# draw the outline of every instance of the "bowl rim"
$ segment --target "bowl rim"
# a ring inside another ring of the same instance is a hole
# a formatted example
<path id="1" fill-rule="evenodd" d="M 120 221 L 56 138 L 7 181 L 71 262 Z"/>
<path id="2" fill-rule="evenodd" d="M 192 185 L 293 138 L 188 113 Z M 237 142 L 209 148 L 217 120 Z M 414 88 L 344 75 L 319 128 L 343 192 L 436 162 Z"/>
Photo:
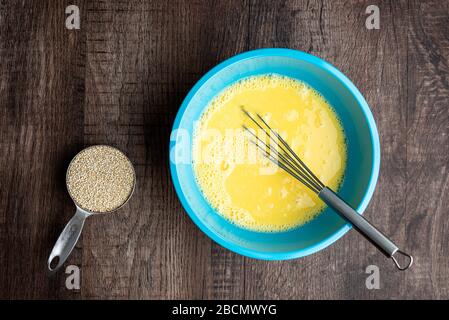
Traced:
<path id="1" fill-rule="evenodd" d="M 334 66 L 328 62 L 310 54 L 298 50 L 283 48 L 262 48 L 241 53 L 231 57 L 223 61 L 211 69 L 198 80 L 185 97 L 176 115 L 171 132 L 179 128 L 180 123 L 186 109 L 195 95 L 206 82 L 217 73 L 229 66 L 240 61 L 250 59 L 269 56 L 274 56 L 287 57 L 306 61 L 324 69 L 331 74 L 346 87 L 356 100 L 368 124 L 371 141 L 371 147 L 373 155 L 372 164 L 368 186 L 362 199 L 359 205 L 356 209 L 358 213 L 362 215 L 373 195 L 378 180 L 380 165 L 380 145 L 377 127 L 372 113 L 364 97 L 353 83 L 339 70 Z M 331 235 L 320 241 L 305 248 L 282 252 L 262 252 L 250 249 L 244 248 L 236 244 L 228 242 L 226 238 L 216 233 L 212 230 L 199 219 L 194 211 L 190 206 L 181 188 L 177 171 L 177 164 L 173 163 L 170 158 L 170 153 L 175 144 L 170 137 L 169 146 L 169 158 L 171 177 L 178 197 L 183 207 L 192 220 L 200 229 L 204 233 L 210 238 L 220 245 L 236 253 L 252 258 L 266 260 L 286 260 L 300 258 L 317 252 L 331 245 L 343 236 L 352 228 L 351 224 L 347 223 Z"/>

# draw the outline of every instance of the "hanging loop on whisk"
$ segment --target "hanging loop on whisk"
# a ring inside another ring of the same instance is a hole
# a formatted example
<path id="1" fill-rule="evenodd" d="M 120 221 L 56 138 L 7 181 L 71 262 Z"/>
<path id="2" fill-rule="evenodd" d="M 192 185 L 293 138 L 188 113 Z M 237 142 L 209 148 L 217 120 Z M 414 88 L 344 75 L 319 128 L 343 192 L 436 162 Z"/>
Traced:
<path id="1" fill-rule="evenodd" d="M 397 250 L 392 256 L 391 254 L 391 258 L 394 262 L 397 268 L 402 271 L 406 270 L 412 266 L 413 262 L 413 258 L 411 255 L 404 252 L 400 250 Z M 408 258 L 408 264 L 404 265 L 406 266 L 401 266 L 395 257 L 395 254 L 399 254 Z"/>

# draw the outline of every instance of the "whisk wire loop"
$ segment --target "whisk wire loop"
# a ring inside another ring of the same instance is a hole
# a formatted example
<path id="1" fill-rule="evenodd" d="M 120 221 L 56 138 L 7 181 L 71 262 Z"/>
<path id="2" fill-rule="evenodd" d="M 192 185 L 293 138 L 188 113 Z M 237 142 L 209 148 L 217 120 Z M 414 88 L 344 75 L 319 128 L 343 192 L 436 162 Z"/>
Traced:
<path id="1" fill-rule="evenodd" d="M 268 139 L 268 143 L 262 140 L 259 136 L 243 124 L 243 128 L 248 132 L 249 132 L 254 140 L 252 140 L 253 144 L 261 150 L 265 157 L 298 180 L 311 190 L 318 194 L 325 186 L 297 155 L 277 131 L 273 130 L 264 119 L 260 115 L 256 113 L 257 120 L 246 110 L 242 106 L 242 110 L 247 117 L 259 128 Z"/>

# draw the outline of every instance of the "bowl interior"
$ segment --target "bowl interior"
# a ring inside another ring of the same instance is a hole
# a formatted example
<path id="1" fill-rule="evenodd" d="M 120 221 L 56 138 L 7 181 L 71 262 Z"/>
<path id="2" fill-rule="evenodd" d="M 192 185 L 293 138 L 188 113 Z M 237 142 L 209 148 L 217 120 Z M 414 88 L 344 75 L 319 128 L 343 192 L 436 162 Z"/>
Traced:
<path id="1" fill-rule="evenodd" d="M 343 235 L 351 227 L 331 209 L 327 209 L 312 221 L 293 230 L 277 233 L 264 233 L 245 230 L 225 220 L 211 207 L 202 194 L 196 182 L 190 159 L 192 133 L 196 122 L 213 97 L 226 87 L 243 78 L 260 74 L 275 73 L 291 77 L 305 82 L 320 92 L 334 108 L 343 125 L 347 140 L 348 154 L 347 166 L 343 183 L 338 194 L 361 213 L 365 209 L 371 197 L 377 178 L 379 163 L 379 158 L 377 129 L 364 99 L 351 82 L 332 66 L 317 58 L 297 51 L 271 49 L 275 51 L 261 50 L 257 53 L 237 56 L 216 67 L 200 80 L 186 98 L 175 121 L 174 129 L 178 129 L 172 135 L 171 147 L 171 167 L 174 184 L 183 205 L 196 224 L 208 235 L 216 241 L 229 249 L 248 256 L 263 259 L 286 259 L 299 257 L 313 253 L 327 246 Z"/>

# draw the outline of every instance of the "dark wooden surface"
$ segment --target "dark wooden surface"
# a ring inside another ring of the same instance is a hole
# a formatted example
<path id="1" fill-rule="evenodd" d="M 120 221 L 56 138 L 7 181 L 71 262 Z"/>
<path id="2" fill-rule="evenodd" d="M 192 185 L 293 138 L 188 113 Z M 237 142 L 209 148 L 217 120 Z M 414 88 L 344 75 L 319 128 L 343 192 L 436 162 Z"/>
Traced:
<path id="1" fill-rule="evenodd" d="M 206 0 L 184 1 L 10 1 L 0 0 L 0 298 L 210 298 L 288 298 L 307 299 L 362 298 L 449 298 L 449 1 L 212 1 Z M 168 143 L 172 122 L 182 100 L 191 86 L 209 69 L 224 59 L 241 52 L 259 47 L 287 47 L 302 50 L 326 59 L 348 75 L 365 96 L 374 114 L 381 137 L 382 161 L 379 183 L 366 215 L 397 243 L 402 244 L 415 255 L 416 263 L 410 271 L 402 273 L 353 230 L 328 249 L 302 259 L 284 262 L 257 261 L 234 254 L 217 245 L 200 232 L 184 212 L 172 186 L 168 166 Z M 81 268 L 81 289 L 73 292 L 65 288 L 66 275 L 62 272 L 50 279 L 46 272 L 46 259 L 58 235 L 75 210 L 65 190 L 64 174 L 69 161 L 84 145 L 109 143 L 124 150 L 136 165 L 138 184 L 133 200 L 120 213 L 89 219 L 81 239 L 68 262 Z M 81 30 L 65 29 L 65 6 L 77 4 L 81 11 Z M 380 6 L 380 30 L 367 30 L 365 9 L 370 3 Z M 365 268 L 371 264 L 379 265 L 381 289 L 367 291 Z"/>

